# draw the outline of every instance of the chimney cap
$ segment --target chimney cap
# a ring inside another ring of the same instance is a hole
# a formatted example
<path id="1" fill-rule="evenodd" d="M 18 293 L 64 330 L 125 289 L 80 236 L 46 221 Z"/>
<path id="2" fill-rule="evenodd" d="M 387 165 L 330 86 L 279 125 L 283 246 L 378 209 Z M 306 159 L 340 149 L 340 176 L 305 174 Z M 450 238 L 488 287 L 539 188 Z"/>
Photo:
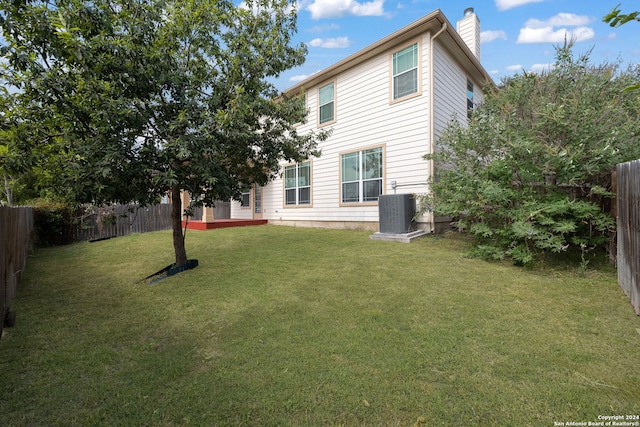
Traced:
<path id="1" fill-rule="evenodd" d="M 464 10 L 464 15 L 465 17 L 469 16 L 474 13 L 474 9 L 473 7 L 469 7 Z"/>

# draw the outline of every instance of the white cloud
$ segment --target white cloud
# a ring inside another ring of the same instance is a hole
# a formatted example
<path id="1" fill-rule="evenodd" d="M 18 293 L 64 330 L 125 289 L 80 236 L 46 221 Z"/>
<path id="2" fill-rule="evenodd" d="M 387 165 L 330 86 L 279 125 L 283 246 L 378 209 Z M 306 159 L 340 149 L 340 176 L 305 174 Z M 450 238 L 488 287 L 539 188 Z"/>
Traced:
<path id="1" fill-rule="evenodd" d="M 306 31 L 308 32 L 315 33 L 319 33 L 337 30 L 341 29 L 339 25 L 334 23 L 330 23 L 332 24 L 327 24 L 314 26 L 307 29 Z"/>
<path id="2" fill-rule="evenodd" d="M 525 23 L 525 27 L 534 28 L 541 28 L 561 26 L 583 26 L 588 24 L 593 20 L 589 17 L 584 15 L 579 15 L 568 13 L 560 13 L 545 21 L 541 21 L 537 19 L 530 19 Z"/>
<path id="3" fill-rule="evenodd" d="M 339 37 L 335 38 L 316 38 L 310 41 L 308 44 L 313 47 L 332 48 L 344 48 L 348 47 L 351 43 L 348 37 Z"/>
<path id="4" fill-rule="evenodd" d="M 545 64 L 539 63 L 537 64 L 533 64 L 529 69 L 529 71 L 537 73 L 546 72 L 551 71 L 554 67 L 554 63 L 547 63 Z M 519 64 L 512 65 L 506 66 L 506 70 L 513 73 L 517 73 L 522 71 L 526 68 Z"/>
<path id="5" fill-rule="evenodd" d="M 505 31 L 499 30 L 488 30 L 486 31 L 482 31 L 480 35 L 481 39 L 481 43 L 487 43 L 498 39 L 507 40 L 507 36 Z"/>
<path id="6" fill-rule="evenodd" d="M 553 27 L 537 28 L 521 28 L 517 43 L 525 44 L 528 43 L 562 43 L 566 40 L 568 41 L 573 39 L 577 42 L 580 42 L 592 39 L 595 35 L 594 30 L 588 27 L 579 27 L 572 30 L 562 28 L 554 31 Z"/>
<path id="7" fill-rule="evenodd" d="M 589 17 L 584 15 L 579 15 L 568 13 L 560 13 L 543 22 L 537 19 L 530 19 L 526 21 L 518 36 L 517 43 L 561 43 L 567 40 L 573 39 L 577 42 L 589 40 L 595 37 L 594 29 L 585 26 L 593 20 Z M 577 27 L 572 29 L 566 27 Z"/>
<path id="8" fill-rule="evenodd" d="M 495 0 L 496 7 L 501 11 L 507 10 L 516 7 L 524 5 L 530 3 L 534 3 L 543 1 L 545 0 Z"/>
<path id="9" fill-rule="evenodd" d="M 337 18 L 345 15 L 366 16 L 380 16 L 384 15 L 384 0 L 373 0 L 369 2 L 360 2 L 353 0 L 314 0 L 306 9 L 311 12 L 312 19 L 333 18 Z"/>
<path id="10" fill-rule="evenodd" d="M 610 33 L 609 35 L 608 33 L 607 39 L 612 40 L 616 38 L 617 36 L 617 34 L 615 33 Z"/>
<path id="11" fill-rule="evenodd" d="M 304 80 L 310 76 L 311 75 L 296 75 L 289 78 L 290 83 L 291 82 L 299 82 Z"/>
<path id="12" fill-rule="evenodd" d="M 548 63 L 546 64 L 533 64 L 531 67 L 531 71 L 536 72 L 546 72 L 551 70 L 555 67 L 553 63 Z"/>
<path id="13" fill-rule="evenodd" d="M 308 78 L 321 71 L 322 70 L 318 70 L 310 74 L 296 75 L 289 78 L 289 81 L 292 82 L 299 82 L 304 80 Z"/>

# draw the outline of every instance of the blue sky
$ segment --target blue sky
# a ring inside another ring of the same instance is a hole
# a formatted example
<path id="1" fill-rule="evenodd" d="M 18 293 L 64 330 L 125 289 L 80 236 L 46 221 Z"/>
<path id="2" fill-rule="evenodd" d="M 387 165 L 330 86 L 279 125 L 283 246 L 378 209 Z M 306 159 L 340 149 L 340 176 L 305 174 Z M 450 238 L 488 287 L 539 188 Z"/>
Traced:
<path id="1" fill-rule="evenodd" d="M 610 28 L 601 18 L 621 3 L 622 12 L 640 10 L 640 1 L 636 0 L 364 0 L 300 0 L 298 4 L 298 31 L 295 42 L 304 42 L 308 47 L 308 55 L 304 65 L 288 71 L 275 81 L 277 88 L 282 90 L 360 50 L 436 9 L 440 9 L 454 26 L 467 7 L 473 7 L 480 21 L 482 34 L 481 51 L 481 62 L 497 84 L 503 77 L 524 71 L 534 71 L 546 68 L 554 61 L 555 46 L 562 45 L 566 34 L 577 39 L 575 52 L 580 53 L 592 48 L 591 61 L 596 64 L 621 60 L 626 64 L 640 64 L 640 23 L 631 22 L 619 28 Z"/>

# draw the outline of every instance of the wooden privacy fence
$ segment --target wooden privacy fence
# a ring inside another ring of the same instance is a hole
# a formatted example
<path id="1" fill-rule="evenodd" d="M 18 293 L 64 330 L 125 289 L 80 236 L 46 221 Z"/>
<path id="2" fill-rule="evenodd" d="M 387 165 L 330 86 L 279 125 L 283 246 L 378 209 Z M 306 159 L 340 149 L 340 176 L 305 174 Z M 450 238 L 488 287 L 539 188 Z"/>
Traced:
<path id="1" fill-rule="evenodd" d="M 133 204 L 129 205 L 113 205 L 93 209 L 81 216 L 71 232 L 73 241 L 84 241 L 123 236 L 131 234 L 172 229 L 171 216 L 172 204 L 161 204 L 143 207 Z"/>
<path id="2" fill-rule="evenodd" d="M 6 323 L 11 326 L 15 320 L 15 314 L 10 311 L 11 304 L 16 294 L 17 286 L 26 263 L 32 240 L 32 233 L 34 225 L 32 207 L 0 207 L 0 316 L 0 337 L 6 320 Z"/>
<path id="3" fill-rule="evenodd" d="M 231 206 L 231 202 L 219 201 L 215 201 L 213 208 L 213 219 L 230 219 L 231 217 L 230 211 Z M 201 221 L 203 217 L 204 207 L 193 207 L 193 215 L 189 220 L 196 221 Z"/>
<path id="4" fill-rule="evenodd" d="M 629 298 L 637 314 L 640 315 L 640 159 L 630 162 L 618 164 L 616 169 L 617 183 L 617 260 L 618 280 L 619 284 Z"/>

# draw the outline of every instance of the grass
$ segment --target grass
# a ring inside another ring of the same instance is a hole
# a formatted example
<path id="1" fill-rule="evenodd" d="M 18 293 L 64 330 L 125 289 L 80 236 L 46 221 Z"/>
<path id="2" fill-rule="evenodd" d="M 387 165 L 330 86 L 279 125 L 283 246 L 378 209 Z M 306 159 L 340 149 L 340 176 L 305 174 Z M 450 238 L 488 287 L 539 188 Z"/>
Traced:
<path id="1" fill-rule="evenodd" d="M 370 241 L 366 232 L 263 226 L 188 233 L 188 256 L 199 259 L 200 266 L 149 286 L 136 282 L 172 262 L 171 232 L 152 233 L 36 251 L 30 260 L 13 307 L 18 314 L 17 323 L 0 339 L 0 426 L 83 426 L 87 425 L 210 426 L 492 426 L 550 426 L 557 422 L 597 422 L 599 415 L 640 414 L 638 355 L 640 322 L 617 284 L 615 271 L 592 260 L 586 273 L 558 264 L 532 269 L 465 258 L 466 243 L 457 237 L 426 238 L 410 244 Z"/>

